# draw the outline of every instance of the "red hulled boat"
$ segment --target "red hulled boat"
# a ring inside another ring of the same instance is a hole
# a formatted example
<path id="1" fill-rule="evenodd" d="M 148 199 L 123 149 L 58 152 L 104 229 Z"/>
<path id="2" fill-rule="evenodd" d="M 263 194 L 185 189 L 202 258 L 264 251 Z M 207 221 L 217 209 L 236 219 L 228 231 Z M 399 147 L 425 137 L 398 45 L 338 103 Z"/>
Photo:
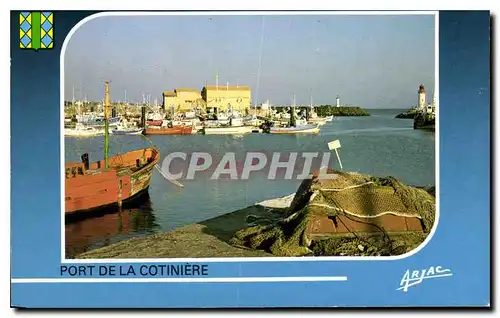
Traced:
<path id="1" fill-rule="evenodd" d="M 146 127 L 143 132 L 146 135 L 191 135 L 193 132 L 193 127 L 191 126 L 175 126 L 171 127 L 166 127 L 156 128 Z"/>
<path id="2" fill-rule="evenodd" d="M 148 121 L 145 123 L 149 126 L 162 126 L 163 122 L 163 120 L 150 120 L 152 121 Z"/>
<path id="3" fill-rule="evenodd" d="M 99 161 L 89 164 L 85 159 L 85 155 L 82 163 L 70 163 L 65 166 L 65 205 L 67 214 L 104 207 L 111 205 L 121 205 L 122 203 L 132 199 L 148 189 L 153 169 L 159 159 L 159 152 L 154 148 L 147 148 L 108 158 L 108 168 L 106 169 L 104 160 Z"/>
<path id="4" fill-rule="evenodd" d="M 127 201 L 133 199 L 148 189 L 153 169 L 159 160 L 160 156 L 159 151 L 155 148 L 145 148 L 113 156 L 108 158 L 108 128 L 109 102 L 108 83 L 106 83 L 105 94 L 105 146 L 104 159 L 93 163 L 89 162 L 88 154 L 82 155 L 82 163 L 69 163 L 65 165 L 65 215 L 97 209 L 114 205 L 120 206 Z"/>

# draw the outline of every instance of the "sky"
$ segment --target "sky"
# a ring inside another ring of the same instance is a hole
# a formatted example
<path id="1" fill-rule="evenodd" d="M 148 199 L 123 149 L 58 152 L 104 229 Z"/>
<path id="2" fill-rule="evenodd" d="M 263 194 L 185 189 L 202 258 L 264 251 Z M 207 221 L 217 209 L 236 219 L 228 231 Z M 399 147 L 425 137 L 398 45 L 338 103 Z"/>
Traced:
<path id="1" fill-rule="evenodd" d="M 312 96 L 313 104 L 334 104 L 338 94 L 341 104 L 356 105 L 366 108 L 408 108 L 417 104 L 417 91 L 420 84 L 426 85 L 428 103 L 432 101 L 435 72 L 435 30 L 434 15 L 283 15 L 251 16 L 204 15 L 200 16 L 110 16 L 96 18 L 79 27 L 70 39 L 64 56 L 65 86 L 65 100 L 71 100 L 74 86 L 76 99 L 103 100 L 105 80 L 110 80 L 110 96 L 112 100 L 124 100 L 140 102 L 144 93 L 161 102 L 161 93 L 183 87 L 201 89 L 205 84 L 216 85 L 215 73 L 219 73 L 219 85 L 246 85 L 251 87 L 254 103 L 268 100 L 275 105 L 290 104 L 295 94 L 297 105 L 309 105 Z"/>

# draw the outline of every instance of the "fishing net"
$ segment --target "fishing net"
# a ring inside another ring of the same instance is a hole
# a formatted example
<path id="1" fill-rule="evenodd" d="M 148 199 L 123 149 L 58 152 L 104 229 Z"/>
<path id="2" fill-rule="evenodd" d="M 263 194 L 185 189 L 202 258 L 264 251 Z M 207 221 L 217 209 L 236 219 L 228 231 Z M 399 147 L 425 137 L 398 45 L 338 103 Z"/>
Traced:
<path id="1" fill-rule="evenodd" d="M 416 247 L 423 241 L 432 227 L 435 216 L 435 197 L 426 190 L 405 185 L 391 177 L 377 177 L 356 173 L 332 171 L 333 179 L 320 179 L 316 177 L 304 181 L 300 186 L 289 208 L 282 213 L 280 218 L 259 222 L 253 218 L 253 226 L 238 231 L 231 240 L 232 244 L 266 251 L 278 256 L 333 255 L 392 255 L 403 254 Z M 359 223 L 365 223 L 378 229 L 369 233 L 359 233 L 359 231 L 352 231 L 344 224 L 349 231 L 345 235 L 335 234 L 322 239 L 313 239 L 307 230 L 309 223 L 322 217 L 336 218 L 337 222 L 347 220 Z M 417 232 L 412 231 L 394 232 L 386 231 L 383 224 L 378 224 L 375 219 L 386 214 L 404 217 L 418 218 L 421 222 L 423 231 Z"/>

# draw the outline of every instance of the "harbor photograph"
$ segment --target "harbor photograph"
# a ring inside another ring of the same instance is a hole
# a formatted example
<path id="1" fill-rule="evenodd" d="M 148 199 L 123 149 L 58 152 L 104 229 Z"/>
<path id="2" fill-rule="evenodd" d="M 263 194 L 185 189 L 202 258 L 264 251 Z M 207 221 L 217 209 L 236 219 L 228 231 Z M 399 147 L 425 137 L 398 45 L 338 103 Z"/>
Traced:
<path id="1" fill-rule="evenodd" d="M 438 172 L 436 168 L 439 101 L 437 77 L 436 18 L 434 14 L 356 14 L 314 13 L 280 14 L 206 13 L 195 15 L 143 14 L 103 15 L 90 19 L 74 30 L 61 54 L 64 67 L 62 74 L 61 137 L 64 155 L 62 166 L 62 237 L 65 259 L 169 259 L 293 257 L 393 257 L 415 252 L 431 240 L 439 217 L 436 190 Z"/>

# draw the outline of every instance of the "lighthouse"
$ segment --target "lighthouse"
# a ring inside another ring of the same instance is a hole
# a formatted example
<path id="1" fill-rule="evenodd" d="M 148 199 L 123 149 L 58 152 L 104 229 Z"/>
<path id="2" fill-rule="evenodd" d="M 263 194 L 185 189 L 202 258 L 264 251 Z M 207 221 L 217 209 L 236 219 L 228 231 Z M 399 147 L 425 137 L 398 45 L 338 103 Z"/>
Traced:
<path id="1" fill-rule="evenodd" d="M 340 99 L 339 95 L 337 95 L 336 100 L 336 107 L 340 107 Z"/>
<path id="2" fill-rule="evenodd" d="M 418 109 L 423 110 L 426 108 L 426 98 L 424 85 L 420 85 L 419 87 L 418 96 Z"/>

